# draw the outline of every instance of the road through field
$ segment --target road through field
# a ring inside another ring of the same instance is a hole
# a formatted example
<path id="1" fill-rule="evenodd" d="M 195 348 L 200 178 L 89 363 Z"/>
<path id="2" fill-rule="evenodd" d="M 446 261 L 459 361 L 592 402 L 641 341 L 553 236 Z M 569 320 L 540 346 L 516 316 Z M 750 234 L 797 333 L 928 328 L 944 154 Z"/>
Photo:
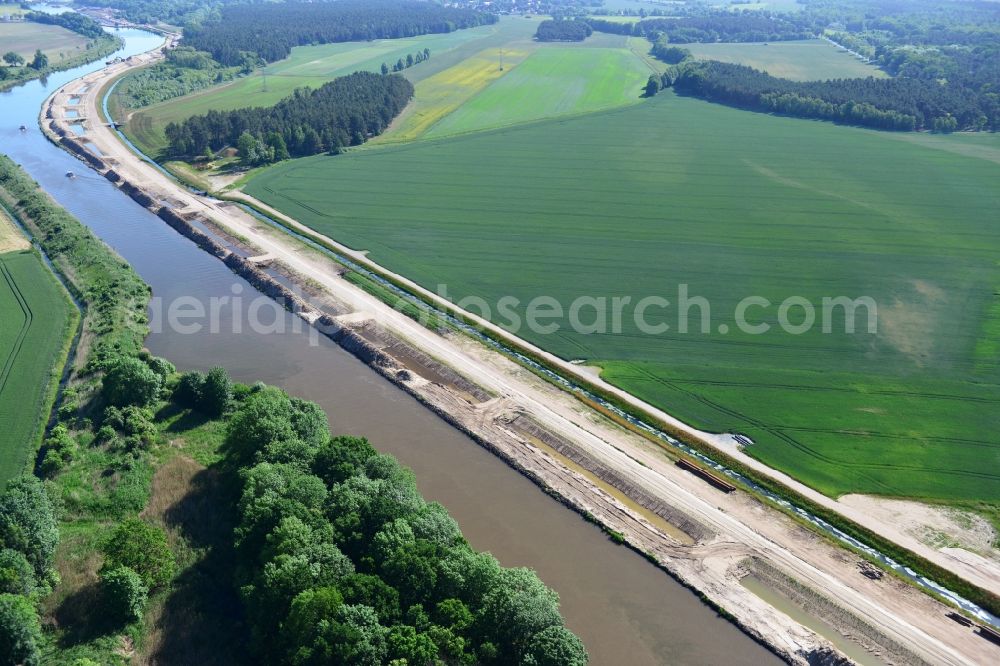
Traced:
<path id="1" fill-rule="evenodd" d="M 107 68 L 62 87 L 45 106 L 61 124 L 69 97 L 82 94 L 81 104 L 88 121 L 85 136 L 111 161 L 119 174 L 186 213 L 203 216 L 313 282 L 353 309 L 355 317 L 369 316 L 422 351 L 452 367 L 498 398 L 475 409 L 484 410 L 502 406 L 506 411 L 528 415 L 554 433 L 572 441 L 642 489 L 704 524 L 712 535 L 693 546 L 683 546 L 665 536 L 652 538 L 650 549 L 670 569 L 737 617 L 743 626 L 798 663 L 826 643 L 810 631 L 770 607 L 738 584 L 737 567 L 747 556 L 771 561 L 797 580 L 831 599 L 836 605 L 882 631 L 890 639 L 905 646 L 921 660 L 938 664 L 986 663 L 996 656 L 994 647 L 944 616 L 949 608 L 890 576 L 876 582 L 858 574 L 857 559 L 744 493 L 723 494 L 676 467 L 656 446 L 604 419 L 568 395 L 474 341 L 455 336 L 443 337 L 425 328 L 344 280 L 333 262 L 224 201 L 195 195 L 132 153 L 99 119 L 100 91 L 108 81 L 130 67 L 139 66 L 160 57 L 153 53 Z M 603 389 L 677 429 L 738 456 L 728 437 L 703 433 L 607 384 Z M 535 352 L 570 377 L 595 382 L 592 375 L 539 349 Z M 840 510 L 837 503 L 786 478 L 786 482 L 818 501 Z M 577 490 L 567 486 L 566 493 L 594 492 L 579 489 L 579 476 L 563 468 L 555 482 L 575 479 Z M 363 255 L 340 246 L 338 250 L 361 264 L 371 264 Z M 768 474 L 776 474 L 743 455 L 742 460 Z M 921 547 L 923 555 L 941 560 L 941 553 Z M 509 339 L 509 335 L 482 320 L 479 324 Z M 415 292 L 424 291 L 400 276 L 399 280 Z M 585 495 L 577 498 L 585 505 L 594 499 Z M 487 420 L 490 412 L 478 411 Z M 883 532 L 884 524 L 872 527 Z"/>

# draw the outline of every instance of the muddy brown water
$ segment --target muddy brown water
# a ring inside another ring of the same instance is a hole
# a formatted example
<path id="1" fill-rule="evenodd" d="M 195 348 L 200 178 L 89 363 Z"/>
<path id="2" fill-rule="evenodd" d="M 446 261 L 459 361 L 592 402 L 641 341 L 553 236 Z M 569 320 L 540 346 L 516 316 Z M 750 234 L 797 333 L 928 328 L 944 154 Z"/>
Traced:
<path id="1" fill-rule="evenodd" d="M 234 317 L 230 307 L 223 308 L 217 334 L 207 328 L 189 335 L 170 329 L 150 335 L 148 347 L 185 370 L 224 365 L 238 381 L 274 383 L 294 394 L 317 402 L 327 411 L 335 432 L 366 435 L 380 450 L 392 454 L 414 470 L 422 494 L 447 506 L 475 548 L 492 552 L 504 565 L 535 568 L 545 583 L 558 592 L 567 625 L 583 639 L 596 665 L 691 664 L 749 665 L 779 663 L 776 657 L 702 604 L 696 596 L 635 553 L 608 540 L 601 531 L 543 493 L 523 477 L 324 337 L 313 342 L 307 329 L 291 330 L 296 321 L 286 312 L 274 313 L 265 305 L 261 319 L 285 328 L 285 332 L 252 333 L 246 317 L 255 294 L 248 284 L 68 154 L 44 140 L 35 123 L 43 99 L 61 85 L 99 67 L 92 64 L 0 93 L 0 149 L 24 167 L 46 190 L 130 262 L 165 303 L 184 296 L 207 304 L 212 297 L 232 297 L 235 288 L 247 304 L 242 317 Z M 120 32 L 128 41 L 119 55 L 125 56 L 151 49 L 159 41 L 147 33 L 129 30 Z M 234 322 L 242 323 L 243 333 L 234 333 Z M 66 179 L 66 171 L 76 171 L 78 178 Z M 21 123 L 31 129 L 19 133 Z"/>
<path id="2" fill-rule="evenodd" d="M 770 587 L 767 583 L 753 575 L 748 575 L 741 580 L 742 585 L 772 606 L 829 640 L 842 652 L 853 660 L 860 666 L 890 666 L 887 662 L 866 650 L 856 643 L 839 632 L 830 624 L 816 615 L 807 611 L 801 606 Z"/>

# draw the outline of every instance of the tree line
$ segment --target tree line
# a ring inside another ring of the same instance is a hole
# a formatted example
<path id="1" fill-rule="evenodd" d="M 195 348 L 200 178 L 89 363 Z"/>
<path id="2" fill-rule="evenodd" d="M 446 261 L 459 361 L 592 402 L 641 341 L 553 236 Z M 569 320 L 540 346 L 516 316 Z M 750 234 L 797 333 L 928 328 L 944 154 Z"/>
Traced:
<path id="1" fill-rule="evenodd" d="M 55 505 L 42 482 L 33 476 L 27 475 L 11 480 L 0 495 L 0 662 L 7 664 L 38 664 L 42 639 L 41 624 L 36 606 L 37 602 L 49 594 L 59 578 L 54 568 L 54 558 L 59 536 Z"/>
<path id="2" fill-rule="evenodd" d="M 149 288 L 132 268 L 113 253 L 88 229 L 57 204 L 30 178 L 6 156 L 0 154 L 0 188 L 11 196 L 5 202 L 29 222 L 34 238 L 55 266 L 67 266 L 74 295 L 88 306 L 86 321 L 102 333 L 87 348 L 83 374 L 100 372 L 108 361 L 123 353 L 137 354 L 141 349 L 147 334 L 145 309 L 150 296 Z"/>
<path id="3" fill-rule="evenodd" d="M 7 157 L 0 155 L 0 192 L 5 204 L 16 210 L 54 265 L 60 268 L 75 296 L 85 303 L 84 334 L 90 341 L 77 376 L 80 382 L 66 388 L 57 414 L 59 422 L 50 432 L 38 457 L 37 471 L 49 477 L 79 458 L 81 448 L 75 428 L 79 393 L 100 382 L 100 374 L 119 366 L 123 357 L 139 356 L 148 329 L 146 307 L 152 292 L 128 264 L 106 247 L 92 232 L 55 203 L 36 183 Z M 8 483 L 0 498 L 0 664 L 39 664 L 47 636 L 42 632 L 37 608 L 60 582 L 55 563 L 60 511 L 72 511 L 78 506 L 55 486 L 27 474 Z M 148 552 L 149 562 L 163 556 L 154 530 L 151 545 L 126 529 L 122 537 L 99 546 L 107 554 L 101 576 L 102 593 L 94 617 L 117 619 L 118 603 L 144 603 L 145 588 L 132 586 L 138 574 L 128 574 L 122 567 L 130 550 Z M 143 454 L 141 447 L 128 448 L 143 440 L 137 435 L 113 454 L 121 495 L 108 503 L 104 519 L 116 517 L 120 508 L 131 502 L 129 473 Z M 106 419 L 123 428 L 132 428 L 148 436 L 151 411 L 115 410 Z M 150 357 L 149 363 L 160 372 L 173 371 L 170 365 Z M 84 427 L 86 443 L 93 437 Z"/>
<path id="4" fill-rule="evenodd" d="M 901 77 L 888 79 L 863 78 L 805 82 L 796 82 L 775 77 L 750 67 L 714 61 L 687 61 L 668 70 L 661 78 L 662 87 L 673 87 L 677 92 L 745 109 L 829 120 L 880 129 L 953 131 L 959 129 L 994 130 L 1000 127 L 1000 99 L 996 95 L 982 94 L 956 84 Z"/>
<path id="5" fill-rule="evenodd" d="M 130 21 L 138 23 L 153 24 L 159 21 L 172 25 L 183 26 L 218 16 L 218 7 L 227 4 L 240 4 L 246 0 L 91 0 L 90 4 L 117 10 Z"/>
<path id="6" fill-rule="evenodd" d="M 184 42 L 198 50 L 207 51 L 221 64 L 231 66 L 242 62 L 244 53 L 254 53 L 268 63 L 287 58 L 294 46 L 338 42 L 411 37 L 431 33 L 444 33 L 496 22 L 497 17 L 492 14 L 412 0 L 341 0 L 334 3 L 313 4 L 295 3 L 258 4 L 222 7 L 219 19 L 185 27 Z"/>
<path id="7" fill-rule="evenodd" d="M 211 111 L 204 115 L 192 117 L 180 123 L 169 123 L 165 129 L 171 153 L 178 156 L 201 155 L 207 150 L 217 151 L 226 146 L 238 146 L 248 153 L 240 156 L 252 166 L 286 158 L 313 155 L 324 151 L 337 152 L 343 147 L 362 144 L 368 137 L 380 134 L 402 110 L 413 96 L 413 84 L 397 74 L 383 75 L 370 72 L 357 72 L 350 75 L 338 78 L 315 89 L 299 88 L 291 95 L 269 108 L 254 107 L 227 111 Z"/>
<path id="8" fill-rule="evenodd" d="M 703 15 L 683 16 L 672 18 L 651 18 L 631 23 L 610 21 L 597 18 L 582 19 L 595 31 L 622 35 L 646 37 L 654 42 L 662 37 L 672 43 L 720 42 L 759 42 L 806 39 L 814 37 L 816 33 L 792 19 L 762 11 L 752 11 L 741 13 L 722 11 L 711 11 Z"/>
<path id="9" fill-rule="evenodd" d="M 651 55 L 664 62 L 671 65 L 678 64 L 692 57 L 691 51 L 681 47 L 671 45 L 664 39 L 659 39 L 653 46 L 650 51 Z"/>
<path id="10" fill-rule="evenodd" d="M 581 641 L 563 625 L 557 597 L 530 569 L 505 569 L 490 555 L 472 550 L 457 524 L 440 504 L 426 502 L 417 491 L 413 474 L 391 456 L 380 454 L 363 438 L 331 435 L 326 414 L 314 403 L 291 397 L 277 387 L 235 385 L 223 368 L 180 374 L 165 360 L 142 354 L 121 356 L 109 364 L 101 382 L 102 417 L 82 425 L 95 429 L 89 444 L 119 455 L 130 451 L 140 465 L 161 442 L 159 414 L 188 413 L 192 420 L 216 420 L 222 433 L 219 483 L 234 492 L 234 501 L 217 510 L 233 512 L 232 531 L 224 536 L 231 584 L 242 604 L 239 620 L 258 662 L 308 666 L 389 664 L 528 664 L 538 666 L 585 666 L 589 658 Z M 96 621 L 102 632 L 114 633 L 143 620 L 150 595 L 171 588 L 178 567 L 163 530 L 136 517 L 124 517 L 98 545 L 104 562 L 100 569 L 101 615 Z M 35 479 L 26 482 L 37 497 L 16 531 L 42 572 L 51 562 L 54 520 L 44 510 L 44 487 Z M 22 624 L 37 635 L 38 618 L 31 607 Z M 0 594 L 0 656 L 3 652 L 4 595 Z M 4 538 L 4 496 L 0 496 L 0 544 Z M 17 560 L 28 582 L 39 576 Z M 236 614 L 212 621 L 237 622 Z M 68 440 L 75 436 L 59 425 Z"/>
<path id="11" fill-rule="evenodd" d="M 17 67 L 26 65 L 29 68 L 38 71 L 46 69 L 49 65 L 49 58 L 40 49 L 36 49 L 32 59 L 28 61 L 18 53 L 11 51 L 6 52 L 2 58 L 5 64 L 9 67 Z"/>
<path id="12" fill-rule="evenodd" d="M 40 12 L 28 12 L 25 16 L 26 20 L 42 24 L 57 25 L 92 39 L 105 38 L 107 34 L 99 23 L 86 15 L 75 12 L 66 12 L 55 14 Z"/>
<path id="13" fill-rule="evenodd" d="M 430 58 L 431 53 L 429 48 L 422 49 L 424 50 L 409 54 L 404 58 L 400 57 L 397 61 L 390 66 L 388 62 L 383 62 L 381 66 L 381 72 L 384 76 L 392 72 L 397 73 L 402 71 L 427 60 Z"/>
<path id="14" fill-rule="evenodd" d="M 538 41 L 583 41 L 592 34 L 593 30 L 589 24 L 583 21 L 575 20 L 547 20 L 540 22 L 535 36 Z"/>

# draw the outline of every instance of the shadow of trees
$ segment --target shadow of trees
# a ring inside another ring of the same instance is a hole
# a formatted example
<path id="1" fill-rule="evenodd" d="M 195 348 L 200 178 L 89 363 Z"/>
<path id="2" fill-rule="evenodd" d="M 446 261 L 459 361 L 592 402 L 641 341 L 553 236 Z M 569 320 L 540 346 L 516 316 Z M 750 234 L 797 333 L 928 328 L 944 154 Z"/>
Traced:
<path id="1" fill-rule="evenodd" d="M 159 613 L 147 616 L 147 656 L 139 661 L 152 664 L 209 666 L 254 663 L 246 650 L 247 636 L 244 626 L 241 602 L 234 585 L 232 537 L 237 499 L 235 477 L 219 465 L 195 473 L 191 480 L 188 492 L 167 508 L 163 515 L 164 524 L 183 539 L 186 557 L 194 563 L 182 570 L 165 593 Z M 101 611 L 104 601 L 99 581 L 88 583 L 65 598 L 54 612 L 54 619 L 63 630 L 59 639 L 60 647 L 67 648 L 123 632 L 125 627 Z"/>
<path id="2" fill-rule="evenodd" d="M 98 582 L 92 582 L 85 585 L 65 598 L 55 611 L 54 616 L 57 622 L 64 630 L 59 638 L 60 647 L 65 648 L 88 642 L 98 637 L 112 633 L 121 628 L 107 613 L 97 612 L 103 604 L 103 594 Z"/>
<path id="3" fill-rule="evenodd" d="M 154 664 L 201 665 L 247 663 L 253 662 L 245 652 L 246 640 L 241 603 L 233 581 L 234 558 L 232 548 L 232 532 L 235 522 L 236 486 L 221 465 L 198 471 L 192 480 L 190 491 L 167 509 L 164 515 L 166 525 L 180 534 L 190 548 L 200 556 L 194 564 L 186 569 L 175 579 L 152 633 L 156 640 L 149 661 Z"/>

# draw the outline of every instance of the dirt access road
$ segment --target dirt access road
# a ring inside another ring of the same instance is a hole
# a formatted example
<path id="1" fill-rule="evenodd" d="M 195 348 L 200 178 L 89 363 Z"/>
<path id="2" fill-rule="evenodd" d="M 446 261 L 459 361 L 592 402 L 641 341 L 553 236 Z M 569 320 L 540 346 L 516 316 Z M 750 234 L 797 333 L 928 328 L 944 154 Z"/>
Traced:
<path id="1" fill-rule="evenodd" d="M 890 576 L 875 580 L 860 574 L 858 558 L 810 532 L 782 514 L 743 492 L 725 494 L 677 467 L 661 448 L 616 424 L 477 341 L 457 335 L 442 336 L 423 327 L 341 278 L 342 267 L 290 236 L 260 222 L 233 204 L 195 195 L 133 154 L 99 118 L 100 92 L 108 82 L 128 69 L 154 62 L 160 55 L 155 51 L 70 82 L 49 99 L 42 111 L 64 130 L 69 98 L 79 97 L 85 130 L 83 137 L 121 177 L 185 217 L 204 220 L 302 277 L 343 306 L 342 325 L 378 331 L 454 370 L 487 393 L 489 399 L 477 400 L 421 375 L 419 370 L 398 381 L 415 395 L 534 480 L 558 493 L 569 505 L 590 514 L 733 615 L 742 627 L 793 662 L 805 664 L 835 653 L 829 641 L 764 602 L 739 582 L 755 560 L 776 568 L 812 597 L 823 600 L 817 613 L 854 642 L 891 663 L 967 664 L 995 662 L 1000 656 L 998 648 L 945 616 L 950 608 Z M 702 433 L 610 386 L 606 389 L 662 420 L 732 454 L 739 453 L 726 437 Z M 591 374 L 537 350 L 569 376 L 595 381 Z M 540 442 L 523 425 L 538 424 L 551 439 Z M 370 264 L 363 254 L 341 247 L 340 251 L 359 263 Z M 927 556 L 940 554 L 914 541 Z M 560 442 L 559 454 L 547 445 Z M 870 527 L 884 533 L 885 524 Z"/>

